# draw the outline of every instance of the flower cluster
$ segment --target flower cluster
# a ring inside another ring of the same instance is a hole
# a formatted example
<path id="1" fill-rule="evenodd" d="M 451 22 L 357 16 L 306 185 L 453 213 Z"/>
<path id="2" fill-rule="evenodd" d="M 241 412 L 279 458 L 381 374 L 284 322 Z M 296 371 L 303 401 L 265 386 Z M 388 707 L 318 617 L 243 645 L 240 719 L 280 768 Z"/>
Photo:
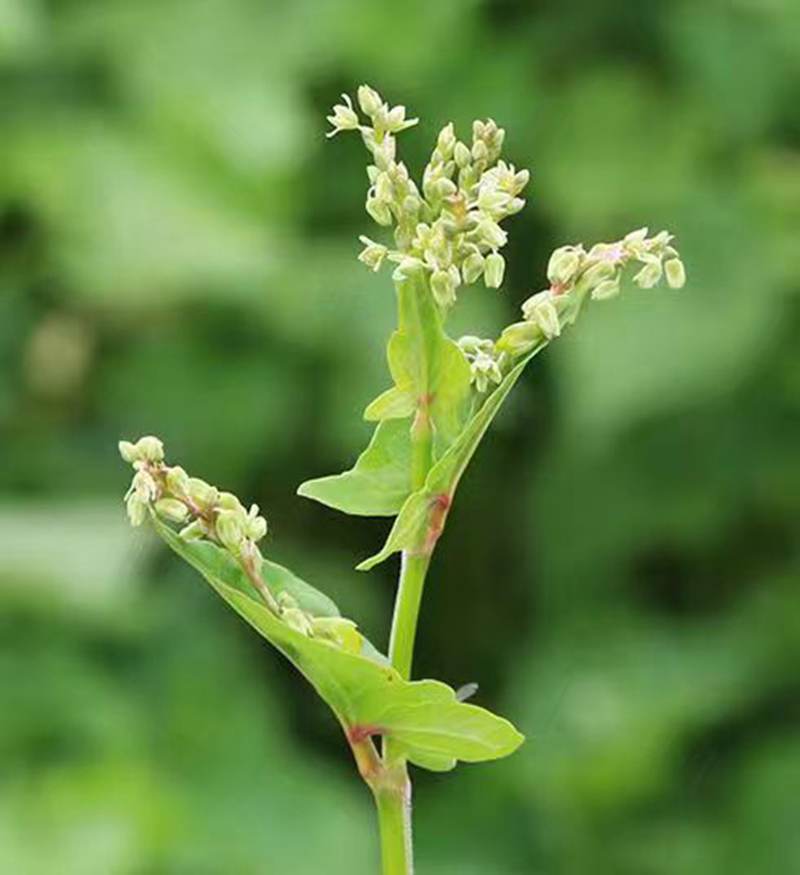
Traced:
<path id="1" fill-rule="evenodd" d="M 676 249 L 671 245 L 672 235 L 665 231 L 648 238 L 648 228 L 640 228 L 615 243 L 598 243 L 587 251 L 582 244 L 565 246 L 554 251 L 548 263 L 547 273 L 550 287 L 529 297 L 522 305 L 523 320 L 505 328 L 495 346 L 496 350 L 513 358 L 526 353 L 539 344 L 559 336 L 563 326 L 575 320 L 587 298 L 594 300 L 607 300 L 619 294 L 625 269 L 636 263 L 639 268 L 631 280 L 642 289 L 653 288 L 664 277 L 671 288 L 680 289 L 685 283 L 685 269 Z"/>
<path id="2" fill-rule="evenodd" d="M 497 352 L 495 344 L 491 339 L 483 339 L 469 335 L 463 337 L 458 341 L 458 345 L 471 365 L 471 380 L 478 392 L 483 393 L 488 389 L 490 384 L 499 384 L 502 380 L 502 366 L 504 362 L 505 354 Z"/>
<path id="3" fill-rule="evenodd" d="M 374 90 L 365 85 L 358 89 L 358 104 L 372 125 L 362 125 L 351 101 L 345 96 L 345 103 L 336 106 L 329 120 L 333 126 L 330 136 L 343 130 L 359 130 L 374 162 L 366 168 L 370 184 L 365 209 L 380 226 L 394 226 L 395 248 L 361 237 L 364 248 L 358 258 L 376 272 L 387 259 L 398 264 L 394 277 L 402 279 L 415 270 L 425 270 L 433 293 L 441 308 L 448 308 L 455 302 L 458 288 L 482 280 L 489 289 L 502 286 L 506 265 L 499 251 L 508 242 L 500 222 L 521 210 L 525 203 L 520 196 L 530 176 L 500 159 L 505 133 L 493 120 L 474 122 L 470 145 L 457 139 L 452 122 L 443 128 L 424 172 L 420 191 L 404 164 L 396 160 L 396 133 L 416 123 L 416 119 L 406 120 L 404 106 L 390 108 Z"/>
<path id="4" fill-rule="evenodd" d="M 199 478 L 189 476 L 183 467 L 166 465 L 163 444 L 157 437 L 146 436 L 135 442 L 121 441 L 118 446 L 122 459 L 134 467 L 132 483 L 124 498 L 129 518 L 133 526 L 141 525 L 151 511 L 164 521 L 183 525 L 178 536 L 185 541 L 207 540 L 226 550 L 240 565 L 267 607 L 288 626 L 305 635 L 321 639 L 351 652 L 360 652 L 362 639 L 352 621 L 339 617 L 316 617 L 303 610 L 289 593 L 283 591 L 275 596 L 262 577 L 263 558 L 257 544 L 267 534 L 268 524 L 255 503 L 247 510 L 235 495 L 220 490 Z"/>

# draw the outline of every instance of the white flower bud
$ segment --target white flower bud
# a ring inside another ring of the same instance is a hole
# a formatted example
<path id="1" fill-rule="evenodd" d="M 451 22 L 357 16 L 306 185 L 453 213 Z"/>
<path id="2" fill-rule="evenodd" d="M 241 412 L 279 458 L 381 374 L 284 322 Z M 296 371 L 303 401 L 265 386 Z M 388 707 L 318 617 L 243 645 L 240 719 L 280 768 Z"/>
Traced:
<path id="1" fill-rule="evenodd" d="M 496 360 L 491 356 L 483 352 L 479 352 L 474 359 L 471 365 L 471 379 L 475 384 L 478 391 L 482 393 L 486 391 L 490 381 L 499 384 L 502 380 L 502 373 Z"/>
<path id="2" fill-rule="evenodd" d="M 380 110 L 383 105 L 383 101 L 379 93 L 369 86 L 365 84 L 358 87 L 357 95 L 359 104 L 363 112 L 372 119 Z"/>
<path id="3" fill-rule="evenodd" d="M 182 522 L 187 518 L 189 511 L 185 504 L 176 499 L 170 498 L 162 498 L 156 502 L 155 507 L 156 512 L 161 516 L 174 522 Z"/>
<path id="4" fill-rule="evenodd" d="M 136 494 L 145 503 L 155 500 L 158 496 L 159 491 L 157 483 L 147 470 L 141 469 L 136 472 L 133 478 L 131 486 L 131 492 Z"/>
<path id="5" fill-rule="evenodd" d="M 579 270 L 581 260 L 579 252 L 572 246 L 564 246 L 554 251 L 550 258 L 547 269 L 547 276 L 552 284 L 569 285 Z"/>
<path id="6" fill-rule="evenodd" d="M 431 287 L 434 298 L 441 307 L 447 307 L 453 304 L 455 300 L 455 286 L 453 279 L 449 271 L 437 270 L 431 275 Z"/>
<path id="7" fill-rule="evenodd" d="M 476 230 L 477 235 L 481 242 L 490 248 L 495 250 L 504 247 L 507 241 L 507 234 L 497 223 L 492 220 L 487 218 L 482 220 L 479 224 Z"/>
<path id="8" fill-rule="evenodd" d="M 446 177 L 442 177 L 434 183 L 434 190 L 437 197 L 443 199 L 455 195 L 458 190 L 456 184 L 450 179 Z"/>
<path id="9" fill-rule="evenodd" d="M 381 244 L 375 242 L 363 235 L 358 238 L 366 246 L 359 255 L 357 259 L 376 272 L 379 270 L 388 252 L 388 248 Z"/>
<path id="10" fill-rule="evenodd" d="M 412 127 L 418 123 L 418 118 L 408 119 L 405 118 L 406 108 L 402 105 L 392 108 L 388 113 L 385 123 L 387 129 L 393 133 L 397 133 Z"/>
<path id="11" fill-rule="evenodd" d="M 484 258 L 479 252 L 475 251 L 466 256 L 462 264 L 462 271 L 464 282 L 468 285 L 478 281 L 484 270 Z"/>
<path id="12" fill-rule="evenodd" d="M 685 268 L 682 261 L 678 258 L 673 258 L 665 262 L 664 268 L 668 285 L 674 289 L 679 289 L 683 287 L 686 281 L 686 277 Z"/>
<path id="13" fill-rule="evenodd" d="M 245 534 L 248 539 L 256 542 L 262 539 L 266 535 L 268 528 L 267 520 L 264 517 L 259 515 L 259 509 L 257 505 L 252 505 L 249 513 L 245 521 Z"/>
<path id="14" fill-rule="evenodd" d="M 475 162 L 487 161 L 489 154 L 486 144 L 483 140 L 478 140 L 473 144 L 471 152 L 472 157 Z"/>
<path id="15" fill-rule="evenodd" d="M 120 454 L 124 461 L 130 464 L 132 464 L 140 460 L 136 445 L 128 441 L 119 441 L 118 446 Z"/>
<path id="16" fill-rule="evenodd" d="M 359 127 L 359 120 L 357 115 L 353 109 L 351 100 L 348 95 L 344 94 L 341 96 L 345 102 L 344 104 L 338 104 L 334 106 L 332 115 L 327 116 L 327 120 L 331 123 L 333 129 L 325 135 L 330 138 L 334 136 L 341 131 L 354 130 Z"/>
<path id="17" fill-rule="evenodd" d="M 164 447 L 162 441 L 156 437 L 152 436 L 146 436 L 139 439 L 136 445 L 136 451 L 140 459 L 153 463 L 157 463 L 163 461 L 164 457 Z"/>
<path id="18" fill-rule="evenodd" d="M 496 252 L 492 252 L 486 257 L 485 262 L 484 280 L 487 288 L 500 288 L 503 281 L 505 269 L 505 261 L 502 255 Z"/>
<path id="19" fill-rule="evenodd" d="M 453 154 L 456 140 L 453 123 L 451 122 L 444 127 L 440 132 L 437 141 L 437 149 L 443 162 L 449 160 Z"/>
<path id="20" fill-rule="evenodd" d="M 511 200 L 511 196 L 507 193 L 483 184 L 479 190 L 478 199 L 478 208 L 489 215 L 494 216 L 503 213 Z"/>
<path id="21" fill-rule="evenodd" d="M 517 195 L 526 187 L 530 179 L 530 173 L 527 169 L 523 169 L 515 174 L 512 189 L 514 194 Z"/>

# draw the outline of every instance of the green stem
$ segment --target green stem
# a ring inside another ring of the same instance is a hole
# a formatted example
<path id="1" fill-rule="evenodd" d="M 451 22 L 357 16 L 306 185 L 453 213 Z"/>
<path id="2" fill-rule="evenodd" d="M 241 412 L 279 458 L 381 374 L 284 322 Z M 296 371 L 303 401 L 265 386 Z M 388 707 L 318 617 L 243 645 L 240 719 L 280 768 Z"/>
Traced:
<path id="1" fill-rule="evenodd" d="M 430 555 L 413 555 L 404 551 L 401 558 L 401 570 L 396 600 L 389 646 L 389 657 L 392 664 L 404 679 L 410 679 L 416 632 L 423 589 L 426 575 L 430 562 Z"/>
<path id="2" fill-rule="evenodd" d="M 382 869 L 383 875 L 413 875 L 413 860 L 411 832 L 410 785 L 406 779 L 404 789 L 380 789 L 375 792 L 375 797 L 378 815 L 381 846 Z"/>

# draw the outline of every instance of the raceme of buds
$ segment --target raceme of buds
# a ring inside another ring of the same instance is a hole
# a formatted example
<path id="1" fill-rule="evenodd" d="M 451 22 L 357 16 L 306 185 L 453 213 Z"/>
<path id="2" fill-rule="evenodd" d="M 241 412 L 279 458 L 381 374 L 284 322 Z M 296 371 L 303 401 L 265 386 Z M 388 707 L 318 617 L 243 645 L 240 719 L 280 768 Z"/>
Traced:
<path id="1" fill-rule="evenodd" d="M 474 122 L 471 145 L 458 140 L 452 122 L 442 129 L 419 186 L 412 180 L 405 165 L 397 160 L 395 135 L 416 123 L 416 119 L 406 120 L 404 106 L 390 107 L 375 89 L 363 84 L 358 90 L 358 106 L 371 124 L 361 124 L 352 100 L 345 96 L 328 118 L 334 128 L 329 134 L 358 129 L 373 161 L 367 169 L 370 184 L 365 201 L 366 212 L 380 226 L 394 229 L 394 248 L 362 236 L 359 260 L 375 272 L 388 260 L 408 266 L 407 258 L 422 267 L 439 306 L 447 309 L 456 302 L 456 291 L 462 283 L 470 285 L 483 278 L 487 288 L 501 287 L 506 263 L 497 251 L 506 245 L 508 235 L 499 223 L 525 206 L 521 194 L 531 177 L 527 170 L 518 171 L 500 158 L 505 132 L 492 120 Z M 410 274 L 404 267 L 393 274 L 400 281 Z"/>

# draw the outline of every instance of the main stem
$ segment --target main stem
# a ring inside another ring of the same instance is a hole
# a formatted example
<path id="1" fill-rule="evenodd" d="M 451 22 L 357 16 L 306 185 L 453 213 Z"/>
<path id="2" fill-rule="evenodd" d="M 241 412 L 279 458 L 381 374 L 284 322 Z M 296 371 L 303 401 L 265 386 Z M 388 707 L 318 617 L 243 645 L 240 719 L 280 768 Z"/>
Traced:
<path id="1" fill-rule="evenodd" d="M 411 788 L 405 757 L 390 737 L 384 740 L 382 764 L 384 781 L 373 787 L 379 818 L 383 875 L 413 875 L 413 852 L 411 822 Z M 430 339 L 429 331 L 436 316 L 427 282 L 416 282 L 403 289 L 397 289 L 401 295 L 408 294 L 412 305 L 406 312 L 414 314 L 409 323 L 404 322 L 404 307 L 400 307 L 400 325 L 403 330 L 416 334 L 420 342 L 422 390 L 417 402 L 417 410 L 410 430 L 411 444 L 411 491 L 417 491 L 423 487 L 433 462 L 433 431 L 430 414 L 431 395 L 423 388 L 429 383 Z M 415 553 L 404 551 L 401 558 L 401 566 L 389 644 L 389 658 L 392 665 L 405 680 L 410 679 L 416 633 L 423 590 L 430 559 L 429 553 Z"/>

